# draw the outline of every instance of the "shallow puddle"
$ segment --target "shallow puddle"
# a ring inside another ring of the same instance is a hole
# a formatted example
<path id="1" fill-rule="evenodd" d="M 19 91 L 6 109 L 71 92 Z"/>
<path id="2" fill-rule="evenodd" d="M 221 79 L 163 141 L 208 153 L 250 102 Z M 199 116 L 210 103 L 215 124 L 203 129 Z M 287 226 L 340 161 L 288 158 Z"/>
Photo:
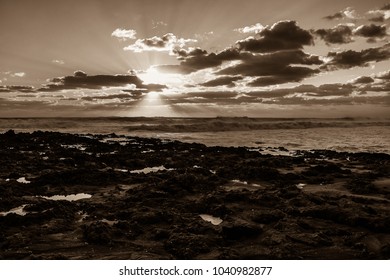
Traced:
<path id="1" fill-rule="evenodd" d="M 235 180 L 231 180 L 231 182 L 239 184 L 243 184 L 246 185 L 249 183 L 245 181 L 241 181 L 237 179 L 233 179 Z"/>
<path id="2" fill-rule="evenodd" d="M 109 137 L 101 140 L 98 140 L 102 143 L 110 143 L 108 144 L 118 143 L 122 146 L 124 146 L 133 141 L 134 140 L 123 137 L 120 137 L 114 138 Z"/>
<path id="3" fill-rule="evenodd" d="M 203 220 L 211 223 L 214 225 L 218 225 L 222 223 L 224 221 L 221 218 L 212 216 L 207 214 L 202 214 L 200 215 L 199 215 Z"/>
<path id="4" fill-rule="evenodd" d="M 262 185 L 254 183 L 248 183 L 247 181 L 243 181 L 236 179 L 232 180 L 227 184 L 223 186 L 225 190 L 229 191 L 246 190 L 251 191 L 255 191 L 261 188 L 265 188 Z"/>
<path id="5" fill-rule="evenodd" d="M 25 184 L 28 184 L 32 182 L 25 179 L 27 178 L 24 177 L 20 177 L 22 178 L 17 179 L 17 182 Z"/>
<path id="6" fill-rule="evenodd" d="M 23 204 L 25 205 L 22 205 L 18 207 L 12 209 L 8 211 L 0 212 L 0 216 L 5 216 L 12 213 L 22 216 L 24 216 L 29 212 L 24 211 L 24 209 L 27 205 L 28 204 Z"/>
<path id="7" fill-rule="evenodd" d="M 119 222 L 116 220 L 109 220 L 104 218 L 104 219 L 101 220 L 101 222 L 103 222 L 111 226 L 115 225 L 115 224 Z"/>
<path id="8" fill-rule="evenodd" d="M 130 171 L 130 173 L 135 173 L 139 174 L 142 173 L 146 174 L 154 172 L 162 171 L 166 170 L 167 171 L 175 170 L 173 169 L 168 169 L 161 165 L 162 166 L 152 167 L 147 167 L 143 169 L 135 170 Z"/>
<path id="9" fill-rule="evenodd" d="M 85 151 L 86 149 L 87 148 L 83 145 L 79 144 L 69 145 L 61 144 L 61 147 L 68 149 L 77 149 L 81 151 Z"/>
<path id="10" fill-rule="evenodd" d="M 92 195 L 84 193 L 79 193 L 79 194 L 61 195 L 54 195 L 49 197 L 45 196 L 39 196 L 48 200 L 55 200 L 53 201 L 61 200 L 72 201 L 76 201 L 82 199 L 88 199 L 92 197 Z"/>

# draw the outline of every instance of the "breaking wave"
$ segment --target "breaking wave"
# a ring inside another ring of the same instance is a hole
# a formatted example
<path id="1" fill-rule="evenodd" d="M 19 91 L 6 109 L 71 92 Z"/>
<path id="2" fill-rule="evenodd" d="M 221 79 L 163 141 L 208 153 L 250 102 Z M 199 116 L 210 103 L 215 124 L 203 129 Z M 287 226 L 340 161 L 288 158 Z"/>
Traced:
<path id="1" fill-rule="evenodd" d="M 299 129 L 322 128 L 329 128 L 333 127 L 338 128 L 343 128 L 377 126 L 390 126 L 390 121 L 366 121 L 344 120 L 272 120 L 242 118 L 236 119 L 222 119 L 168 119 L 163 123 L 157 122 L 145 124 L 135 124 L 126 127 L 127 131 L 144 131 L 167 132 L 175 133 L 194 132 L 248 131 L 257 130 L 286 129 Z"/>

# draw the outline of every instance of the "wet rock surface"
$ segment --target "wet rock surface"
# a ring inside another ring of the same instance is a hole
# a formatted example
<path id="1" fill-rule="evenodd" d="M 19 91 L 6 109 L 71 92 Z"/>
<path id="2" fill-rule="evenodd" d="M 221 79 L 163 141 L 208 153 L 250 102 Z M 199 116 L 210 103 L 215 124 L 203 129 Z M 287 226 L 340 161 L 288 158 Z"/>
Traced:
<path id="1" fill-rule="evenodd" d="M 326 150 L 302 151 L 290 156 L 262 154 L 263 149 L 251 150 L 244 147 L 208 147 L 201 144 L 111 135 L 77 135 L 51 132 L 17 133 L 9 131 L 0 136 L 0 259 L 389 259 L 390 252 L 390 154 L 340 153 Z M 200 217 L 206 215 L 222 221 L 214 224 Z"/>

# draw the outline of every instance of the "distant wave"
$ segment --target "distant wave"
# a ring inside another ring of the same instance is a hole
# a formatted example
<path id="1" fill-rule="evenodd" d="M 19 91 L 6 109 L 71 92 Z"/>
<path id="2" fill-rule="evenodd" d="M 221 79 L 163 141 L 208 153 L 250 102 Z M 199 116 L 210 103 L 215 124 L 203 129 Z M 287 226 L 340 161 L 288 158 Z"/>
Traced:
<path id="1" fill-rule="evenodd" d="M 179 133 L 184 132 L 202 132 L 225 131 L 243 131 L 260 130 L 283 129 L 299 129 L 322 128 L 329 128 L 333 127 L 338 128 L 343 128 L 377 126 L 390 126 L 390 122 L 382 121 L 319 121 L 315 120 L 311 121 L 300 121 L 296 120 L 292 121 L 264 121 L 249 119 L 246 121 L 241 120 L 236 121 L 215 119 L 203 119 L 194 121 L 189 120 L 185 121 L 175 122 L 175 120 L 169 120 L 165 123 L 137 124 L 124 127 L 128 131 L 142 131 L 165 132 Z"/>
<path id="2" fill-rule="evenodd" d="M 141 117 L 139 118 L 48 118 L 0 119 L 0 131 L 5 131 L 9 129 L 13 129 L 17 131 L 32 131 L 36 130 L 55 131 L 78 133 L 133 133 L 138 131 L 151 132 L 175 133 L 241 131 L 269 130 L 282 129 L 338 128 L 369 127 L 371 126 L 390 127 L 390 120 L 348 119 L 350 118 L 338 119 L 269 119 L 238 117 L 227 118 L 223 117 L 211 118 L 151 118 Z"/>

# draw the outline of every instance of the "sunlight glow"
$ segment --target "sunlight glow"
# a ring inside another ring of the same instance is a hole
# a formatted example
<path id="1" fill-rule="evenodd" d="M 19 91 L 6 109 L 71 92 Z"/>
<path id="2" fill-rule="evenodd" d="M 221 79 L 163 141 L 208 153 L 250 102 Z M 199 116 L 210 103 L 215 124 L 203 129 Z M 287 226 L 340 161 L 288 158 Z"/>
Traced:
<path id="1" fill-rule="evenodd" d="M 183 75 L 179 74 L 163 73 L 159 72 L 155 67 L 151 66 L 145 71 L 136 74 L 147 84 L 152 83 L 167 85 L 168 87 L 173 86 L 182 86 L 185 82 Z"/>
<path id="2" fill-rule="evenodd" d="M 145 97 L 141 102 L 137 104 L 137 106 L 126 113 L 125 116 L 130 117 L 134 116 L 155 117 L 166 117 L 177 116 L 172 110 L 171 106 L 165 102 L 159 92 L 150 92 L 145 95 Z"/>

